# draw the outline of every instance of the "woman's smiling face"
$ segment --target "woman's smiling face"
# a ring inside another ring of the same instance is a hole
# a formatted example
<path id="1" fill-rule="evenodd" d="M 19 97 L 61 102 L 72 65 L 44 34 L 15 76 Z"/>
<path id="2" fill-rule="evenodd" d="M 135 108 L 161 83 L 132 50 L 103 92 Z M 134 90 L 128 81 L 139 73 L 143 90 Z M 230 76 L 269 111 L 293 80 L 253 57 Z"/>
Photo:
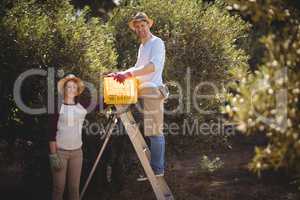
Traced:
<path id="1" fill-rule="evenodd" d="M 78 86 L 76 82 L 72 80 L 68 81 L 67 82 L 65 85 L 64 92 L 65 92 L 65 96 L 71 98 L 73 98 L 77 96 L 78 94 Z"/>

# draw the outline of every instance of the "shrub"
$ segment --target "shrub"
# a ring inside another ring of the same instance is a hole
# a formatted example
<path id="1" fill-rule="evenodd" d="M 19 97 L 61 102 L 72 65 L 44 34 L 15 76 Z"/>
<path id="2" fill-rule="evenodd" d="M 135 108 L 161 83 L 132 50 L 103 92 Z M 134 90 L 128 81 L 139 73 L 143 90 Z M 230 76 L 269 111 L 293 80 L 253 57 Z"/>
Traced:
<path id="1" fill-rule="evenodd" d="M 1 133 L 0 137 L 5 137 L 10 143 L 9 147 L 12 148 L 15 138 L 24 138 L 33 142 L 33 144 L 26 160 L 26 174 L 28 178 L 30 189 L 35 188 L 36 192 L 30 192 L 36 195 L 46 196 L 42 191 L 50 185 L 47 181 L 50 176 L 50 170 L 48 169 L 47 146 L 48 148 L 46 131 L 49 125 L 45 119 L 48 116 L 40 115 L 31 115 L 23 113 L 16 105 L 13 98 L 13 88 L 16 78 L 23 72 L 29 69 L 40 69 L 47 70 L 53 66 L 57 72 L 61 70 L 68 73 L 73 73 L 80 77 L 84 80 L 98 85 L 99 77 L 97 76 L 98 72 L 113 68 L 116 64 L 117 55 L 113 45 L 113 38 L 107 26 L 99 21 L 99 19 L 88 17 L 89 9 L 75 10 L 68 0 L 49 0 L 45 1 L 31 0 L 14 1 L 12 0 L 6 0 L 0 2 L 0 61 L 1 65 L 0 70 L 0 77 L 1 123 L 0 125 Z M 22 98 L 26 105 L 34 107 L 41 107 L 47 105 L 47 81 L 46 77 L 35 76 L 26 79 L 22 87 Z M 96 145 L 86 145 L 90 149 L 94 149 L 86 153 L 93 158 L 94 154 L 101 143 L 98 139 Z M 60 77 L 56 74 L 55 81 Z M 102 180 L 100 175 L 97 183 Z M 55 84 L 49 87 L 55 89 Z M 91 140 L 87 141 L 90 144 Z"/>
<path id="2" fill-rule="evenodd" d="M 257 147 L 255 151 L 255 155 L 250 166 L 253 171 L 259 174 L 261 171 L 269 169 L 286 169 L 299 171 L 300 167 L 300 161 L 299 116 L 300 112 L 299 107 L 300 82 L 299 81 L 300 73 L 299 69 L 300 61 L 299 57 L 300 39 L 299 12 L 294 7 L 289 5 L 289 1 L 268 1 L 264 4 L 258 1 L 254 3 L 247 1 L 241 3 L 233 1 L 233 6 L 228 8 L 235 8 L 250 16 L 253 23 L 257 26 L 267 28 L 268 31 L 260 40 L 265 47 L 262 63 L 254 73 L 244 73 L 240 82 L 236 82 L 230 85 L 227 95 L 228 105 L 223 108 L 233 122 L 239 123 L 238 127 L 243 133 L 250 134 L 263 133 L 268 139 L 268 145 L 261 147 Z M 271 12 L 263 12 L 268 9 Z"/>
<path id="3" fill-rule="evenodd" d="M 131 17 L 138 11 L 146 12 L 155 22 L 151 32 L 163 39 L 166 45 L 166 61 L 164 73 L 164 77 L 167 82 L 178 83 L 181 87 L 183 94 L 183 98 L 178 100 L 169 100 L 167 107 L 174 109 L 179 103 L 183 103 L 183 107 L 179 110 L 185 114 L 192 112 L 195 116 L 202 117 L 191 104 L 186 102 L 193 99 L 193 93 L 197 85 L 202 82 L 210 82 L 220 89 L 223 83 L 232 78 L 232 71 L 244 71 L 248 69 L 246 53 L 236 46 L 236 41 L 241 39 L 247 35 L 248 25 L 239 17 L 231 15 L 224 9 L 225 5 L 218 0 L 217 3 L 208 5 L 200 1 L 168 0 L 164 1 L 154 0 L 142 0 L 140 1 L 128 1 L 113 11 L 109 23 L 114 29 L 114 33 L 116 40 L 116 47 L 119 55 L 118 62 L 120 69 L 124 69 L 134 65 L 137 57 L 138 43 L 133 32 L 130 31 L 127 24 Z M 218 103 L 215 99 L 202 99 L 196 103 L 203 110 L 211 110 L 216 111 Z M 207 86 L 200 89 L 197 93 L 215 95 L 212 88 Z M 176 93 L 180 91 L 178 87 L 172 87 L 175 85 L 170 83 L 172 93 Z M 191 88 L 186 89 L 190 83 Z"/>
<path id="4" fill-rule="evenodd" d="M 1 97 L 4 102 L 12 102 L 11 98 L 13 89 L 14 82 L 21 73 L 29 69 L 47 69 L 52 66 L 57 70 L 62 69 L 68 73 L 73 72 L 82 78 L 82 79 L 96 84 L 99 80 L 95 73 L 115 67 L 117 56 L 113 46 L 113 38 L 106 25 L 102 24 L 97 18 L 88 18 L 87 15 L 90 9 L 75 10 L 71 4 L 66 0 L 61 1 L 49 0 L 45 2 L 30 0 L 24 1 L 12 1 L 1 4 L 3 16 L 1 20 L 0 46 L 2 47 L 0 51 L 1 73 L 2 86 L 7 87 L 7 90 L 1 90 Z M 26 80 L 22 89 L 23 99 L 27 105 L 41 106 L 47 103 L 47 91 L 46 78 L 34 77 Z M 25 117 L 15 105 L 12 105 L 6 115 L 14 115 L 14 119 Z M 22 119 L 14 121 L 22 126 Z"/>
<path id="5" fill-rule="evenodd" d="M 203 155 L 200 160 L 199 165 L 198 172 L 201 173 L 205 173 L 210 174 L 218 170 L 224 166 L 224 162 L 218 157 L 214 158 L 215 159 L 210 159 L 205 155 Z"/>

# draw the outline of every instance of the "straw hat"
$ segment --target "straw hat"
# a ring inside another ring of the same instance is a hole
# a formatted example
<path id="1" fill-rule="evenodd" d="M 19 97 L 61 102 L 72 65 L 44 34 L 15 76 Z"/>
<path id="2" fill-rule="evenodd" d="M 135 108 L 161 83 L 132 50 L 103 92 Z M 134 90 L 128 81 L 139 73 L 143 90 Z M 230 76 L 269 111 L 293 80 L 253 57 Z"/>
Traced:
<path id="1" fill-rule="evenodd" d="M 134 22 L 143 21 L 149 22 L 148 23 L 150 28 L 151 28 L 154 22 L 154 21 L 147 16 L 146 13 L 142 12 L 138 12 L 131 20 L 128 24 L 131 29 L 134 30 L 135 30 L 134 26 Z"/>
<path id="2" fill-rule="evenodd" d="M 79 95 L 84 91 L 85 87 L 85 86 L 82 80 L 74 75 L 72 74 L 70 74 L 66 76 L 65 77 L 58 81 L 57 88 L 58 86 L 58 92 L 61 94 L 63 94 L 64 89 L 65 85 L 66 82 L 71 80 L 75 82 L 77 84 L 78 88 L 78 95 Z"/>

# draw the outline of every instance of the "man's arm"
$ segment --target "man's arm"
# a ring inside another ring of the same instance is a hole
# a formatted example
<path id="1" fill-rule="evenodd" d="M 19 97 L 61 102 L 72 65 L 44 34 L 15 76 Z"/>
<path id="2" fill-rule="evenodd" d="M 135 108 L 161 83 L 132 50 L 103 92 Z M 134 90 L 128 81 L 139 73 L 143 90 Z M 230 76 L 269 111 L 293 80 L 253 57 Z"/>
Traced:
<path id="1" fill-rule="evenodd" d="M 154 45 L 151 51 L 149 63 L 147 65 L 138 67 L 132 70 L 130 70 L 133 76 L 142 76 L 156 71 L 163 67 L 163 62 L 165 55 L 165 46 L 162 40 L 156 40 Z"/>
<path id="2" fill-rule="evenodd" d="M 126 79 L 133 76 L 141 76 L 149 74 L 154 72 L 157 70 L 161 69 L 163 66 L 165 55 L 165 47 L 164 43 L 160 40 L 157 40 L 156 43 L 151 51 L 151 55 L 150 61 L 147 65 L 136 67 L 132 67 L 128 69 L 125 71 L 117 73 L 112 75 L 116 81 L 123 83 L 125 79 Z"/>
<path id="3" fill-rule="evenodd" d="M 151 73 L 155 71 L 155 67 L 153 63 L 150 63 L 144 66 L 141 66 L 137 68 L 131 68 L 125 71 L 117 73 L 110 74 L 107 76 L 112 76 L 114 79 L 115 80 L 121 83 L 123 83 L 125 80 L 126 79 L 130 77 L 139 76 L 145 75 Z"/>
<path id="4" fill-rule="evenodd" d="M 144 66 L 141 66 L 134 69 L 130 71 L 132 74 L 132 76 L 141 76 L 151 73 L 155 71 L 155 67 L 153 63 L 151 61 L 150 63 Z"/>
<path id="5" fill-rule="evenodd" d="M 154 45 L 152 48 L 150 56 L 150 60 L 148 64 L 144 66 L 140 66 L 132 70 L 128 70 L 132 73 L 133 76 L 142 76 L 156 71 L 163 67 L 163 65 L 165 54 L 165 46 L 162 40 L 156 40 Z"/>

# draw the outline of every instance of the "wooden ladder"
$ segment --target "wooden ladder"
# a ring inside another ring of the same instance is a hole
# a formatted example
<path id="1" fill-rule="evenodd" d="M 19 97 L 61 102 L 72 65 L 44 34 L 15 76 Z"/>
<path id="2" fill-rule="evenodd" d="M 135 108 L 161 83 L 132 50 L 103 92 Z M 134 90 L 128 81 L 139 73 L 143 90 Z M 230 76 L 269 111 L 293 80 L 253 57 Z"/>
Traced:
<path id="1" fill-rule="evenodd" d="M 110 116 L 111 124 L 106 132 L 106 137 L 104 142 L 94 164 L 92 169 L 80 195 L 80 199 L 82 199 L 85 192 L 95 170 L 97 165 L 112 134 L 112 129 L 113 131 L 114 126 L 117 122 L 117 117 L 120 118 L 126 130 L 132 144 L 140 161 L 145 172 L 152 187 L 156 197 L 159 200 L 174 200 L 173 195 L 164 178 L 165 177 L 157 177 L 154 173 L 150 164 L 151 153 L 135 121 L 131 112 L 127 109 L 128 105 L 114 105 L 117 113 Z"/>

